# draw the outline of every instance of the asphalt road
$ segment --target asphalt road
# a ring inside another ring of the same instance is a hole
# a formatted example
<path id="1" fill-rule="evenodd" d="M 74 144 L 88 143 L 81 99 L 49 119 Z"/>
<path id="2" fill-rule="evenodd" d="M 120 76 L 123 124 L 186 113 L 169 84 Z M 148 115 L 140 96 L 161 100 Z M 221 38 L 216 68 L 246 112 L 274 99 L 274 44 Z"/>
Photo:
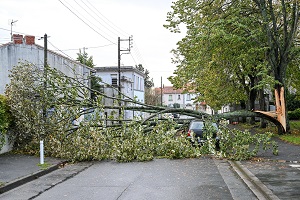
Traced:
<path id="1" fill-rule="evenodd" d="M 73 200 L 81 199 L 88 200 L 100 199 L 109 200 L 152 200 L 161 199 L 168 200 L 215 199 L 220 199 L 224 200 L 229 199 L 236 199 L 240 200 L 257 199 L 254 195 L 231 168 L 230 164 L 226 161 L 207 158 L 199 159 L 184 159 L 178 160 L 158 159 L 148 162 L 119 163 L 111 161 L 105 161 L 92 163 L 81 163 L 67 166 L 19 187 L 0 195 L 0 199 L 13 200 L 29 199 L 46 200 L 56 199 Z"/>

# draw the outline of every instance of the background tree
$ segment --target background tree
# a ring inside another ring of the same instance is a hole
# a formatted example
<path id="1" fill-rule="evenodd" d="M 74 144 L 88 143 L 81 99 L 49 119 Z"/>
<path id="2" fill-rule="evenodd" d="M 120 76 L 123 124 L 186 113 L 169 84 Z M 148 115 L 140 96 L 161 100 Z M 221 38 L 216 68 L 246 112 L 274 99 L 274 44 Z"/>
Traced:
<path id="1" fill-rule="evenodd" d="M 144 68 L 142 65 L 143 64 L 138 64 L 137 66 L 136 64 L 136 69 L 138 69 L 140 71 L 145 74 L 144 84 L 145 88 L 150 88 L 154 86 L 153 78 L 151 78 L 149 74 L 150 74 L 149 70 Z"/>
<path id="2" fill-rule="evenodd" d="M 187 35 L 182 41 L 178 42 L 178 48 L 174 50 L 175 56 L 174 62 L 178 64 L 175 77 L 170 77 L 170 81 L 178 87 L 183 87 L 186 83 L 190 83 L 188 88 L 200 92 L 199 100 L 208 102 L 209 105 L 215 109 L 220 109 L 221 106 L 242 101 L 247 101 L 248 109 L 254 109 L 254 102 L 256 98 L 258 88 L 254 88 L 266 73 L 263 74 L 261 69 L 265 68 L 264 61 L 263 45 L 264 43 L 261 31 L 257 28 L 258 20 L 254 21 L 255 16 L 249 17 L 253 10 L 245 8 L 244 4 L 247 5 L 249 1 L 234 1 L 224 7 L 224 2 L 220 1 L 198 3 L 186 1 L 179 1 L 175 3 L 176 9 L 168 14 L 168 25 L 164 25 L 172 31 L 178 31 L 178 27 L 182 23 L 186 24 L 188 30 Z"/>
<path id="3" fill-rule="evenodd" d="M 222 98 L 222 94 L 226 93 L 230 96 L 235 97 L 236 90 L 231 90 L 235 87 L 240 92 L 240 96 L 247 95 L 250 102 L 251 109 L 257 93 L 256 89 L 275 85 L 276 92 L 280 95 L 280 88 L 285 85 L 286 71 L 288 65 L 294 58 L 296 50 L 295 38 L 299 33 L 298 22 L 299 14 L 298 1 L 283 0 L 279 1 L 251 0 L 241 1 L 237 0 L 231 1 L 197 1 L 179 0 L 174 2 L 172 7 L 173 11 L 168 13 L 167 20 L 168 24 L 164 26 L 175 32 L 180 31 L 179 24 L 185 24 L 187 29 L 187 35 L 182 41 L 178 42 L 178 47 L 175 51 L 175 61 L 178 65 L 176 78 L 172 77 L 169 79 L 174 82 L 177 87 L 181 87 L 185 84 L 190 82 L 191 87 L 195 87 L 202 94 L 202 98 L 207 98 L 212 101 L 214 95 L 217 103 L 210 101 L 206 101 L 210 104 L 217 104 L 218 101 L 233 101 L 235 99 Z M 207 86 L 199 87 L 200 83 L 215 83 Z M 202 78 L 208 79 L 210 81 L 203 82 Z M 285 107 L 284 100 L 282 100 L 283 105 Z M 212 94 L 209 99 L 209 94 Z M 278 108 L 282 105 L 277 105 Z"/>
<path id="4" fill-rule="evenodd" d="M 78 54 L 77 52 L 77 58 L 76 60 L 85 65 L 91 68 L 94 68 L 96 66 L 93 62 L 93 57 L 91 56 L 89 57 L 87 52 L 84 51 L 83 54 L 80 49 Z M 102 82 L 102 79 L 99 77 L 95 76 L 94 72 L 93 74 L 92 72 L 90 82 L 92 91 L 93 90 L 100 91 L 104 88 L 103 87 L 100 83 Z M 95 99 L 96 95 L 95 92 L 91 91 L 91 98 L 94 99 Z"/>
<path id="5" fill-rule="evenodd" d="M 277 102 L 276 106 L 278 114 L 278 119 L 283 125 L 285 129 L 283 132 L 289 130 L 289 123 L 286 124 L 287 120 L 287 115 L 286 102 L 285 98 L 286 92 L 283 91 L 287 89 L 286 81 L 287 77 L 286 76 L 289 64 L 294 60 L 296 55 L 295 52 L 298 52 L 298 48 L 296 39 L 299 35 L 299 18 L 300 14 L 299 5 L 299 1 L 295 0 L 268 1 L 262 0 L 253 0 L 258 8 L 259 9 L 262 21 L 262 29 L 264 32 L 267 40 L 268 48 L 266 54 L 268 63 L 271 68 L 272 73 L 276 82 L 274 87 L 275 89 L 275 94 L 278 94 Z"/>
<path id="6" fill-rule="evenodd" d="M 150 74 L 149 70 L 145 69 L 142 65 L 143 64 L 138 64 L 137 66 L 136 64 L 136 69 L 137 69 L 143 73 L 145 74 L 144 84 L 145 88 L 145 103 L 151 105 L 156 105 L 156 97 L 154 92 L 152 88 L 154 85 L 153 78 L 151 79 L 149 74 Z"/>

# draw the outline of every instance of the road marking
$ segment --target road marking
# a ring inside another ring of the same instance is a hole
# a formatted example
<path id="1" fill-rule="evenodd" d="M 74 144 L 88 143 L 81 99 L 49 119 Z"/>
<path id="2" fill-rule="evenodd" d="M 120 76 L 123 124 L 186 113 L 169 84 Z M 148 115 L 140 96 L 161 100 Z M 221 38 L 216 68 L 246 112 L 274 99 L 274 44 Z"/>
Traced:
<path id="1" fill-rule="evenodd" d="M 296 168 L 299 170 L 300 170 L 300 164 L 290 164 L 291 167 Z"/>

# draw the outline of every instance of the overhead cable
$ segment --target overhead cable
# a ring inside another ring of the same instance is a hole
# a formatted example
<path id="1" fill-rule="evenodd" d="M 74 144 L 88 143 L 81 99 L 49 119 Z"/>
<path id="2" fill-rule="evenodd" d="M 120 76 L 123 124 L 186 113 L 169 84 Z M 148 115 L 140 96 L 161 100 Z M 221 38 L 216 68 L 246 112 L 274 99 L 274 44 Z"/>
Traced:
<path id="1" fill-rule="evenodd" d="M 64 6 L 73 14 L 80 20 L 95 32 L 103 38 L 110 42 L 114 44 L 116 44 L 116 43 L 112 41 L 100 33 L 87 23 L 80 17 L 74 12 L 66 5 L 60 0 L 57 0 Z"/>

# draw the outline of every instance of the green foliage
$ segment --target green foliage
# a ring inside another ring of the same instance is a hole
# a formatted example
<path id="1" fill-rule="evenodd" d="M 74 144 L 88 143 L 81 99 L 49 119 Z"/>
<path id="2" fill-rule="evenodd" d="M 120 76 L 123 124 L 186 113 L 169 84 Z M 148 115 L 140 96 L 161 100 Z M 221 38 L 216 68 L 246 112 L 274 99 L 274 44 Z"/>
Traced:
<path id="1" fill-rule="evenodd" d="M 95 64 L 93 62 L 93 57 L 91 56 L 89 57 L 87 52 L 84 51 L 83 54 L 80 49 L 78 54 L 77 52 L 77 61 L 78 61 L 83 64 L 89 67 L 94 68 Z"/>
<path id="2" fill-rule="evenodd" d="M 174 120 L 170 119 L 159 121 L 158 117 L 152 121 L 148 120 L 140 121 L 136 119 L 126 123 L 106 125 L 105 106 L 102 101 L 105 96 L 101 93 L 97 93 L 95 100 L 89 98 L 89 88 L 82 82 L 80 77 L 68 77 L 56 70 L 47 67 L 47 80 L 39 69 L 28 63 L 22 63 L 11 71 L 11 82 L 8 86 L 6 91 L 8 103 L 16 120 L 17 131 L 14 136 L 20 151 L 32 154 L 39 154 L 39 140 L 44 139 L 44 147 L 46 156 L 58 157 L 73 161 L 83 161 L 112 159 L 120 162 L 141 161 L 146 161 L 161 157 L 174 159 L 199 157 L 206 154 L 220 155 L 232 159 L 247 159 L 256 154 L 248 152 L 252 143 L 256 145 L 261 143 L 265 146 L 269 145 L 269 135 L 261 136 L 252 136 L 236 131 L 229 132 L 225 129 L 219 133 L 221 152 L 216 151 L 212 128 L 207 128 L 207 135 L 208 141 L 201 147 L 193 147 L 187 139 L 185 134 L 177 135 L 175 128 L 177 124 Z M 81 116 L 88 113 L 92 116 L 85 120 L 75 127 L 71 122 Z M 158 109 L 159 113 L 170 111 L 178 112 L 178 109 L 161 110 L 162 107 L 146 107 L 153 110 Z M 118 121 L 123 119 L 110 112 L 108 119 Z M 191 116 L 206 116 L 206 115 L 193 111 L 189 111 Z M 117 111 L 120 107 L 112 108 Z M 125 108 L 121 108 L 123 114 Z M 42 114 L 46 111 L 47 115 Z"/>
<path id="3" fill-rule="evenodd" d="M 10 112 L 9 107 L 7 104 L 7 99 L 4 95 L 0 95 L 0 133 L 5 133 L 9 127 L 12 121 L 12 117 Z"/>
<path id="4" fill-rule="evenodd" d="M 43 131 L 41 127 L 43 123 L 40 116 L 42 108 L 42 102 L 36 100 L 41 94 L 42 83 L 38 80 L 42 75 L 38 68 L 28 63 L 25 63 L 13 68 L 9 76 L 12 80 L 6 89 L 7 103 L 9 104 L 11 111 L 15 121 L 16 129 L 12 136 L 16 141 L 18 143 L 26 143 L 30 141 L 35 137 L 35 133 L 38 132 L 39 133 Z"/>
<path id="5" fill-rule="evenodd" d="M 40 164 L 39 162 L 38 166 L 39 166 L 41 170 L 45 170 L 49 168 L 50 166 L 50 164 L 48 163 Z"/>
<path id="6" fill-rule="evenodd" d="M 222 132 L 219 137 L 220 137 L 220 148 L 221 156 L 224 157 L 235 160 L 246 160 L 256 156 L 262 146 L 262 150 L 273 149 L 273 154 L 277 155 L 278 153 L 278 147 L 276 142 L 271 140 L 272 134 L 273 133 L 256 134 L 252 134 L 246 130 L 246 131 L 235 130 L 223 129 Z"/>
<path id="7" fill-rule="evenodd" d="M 174 103 L 173 106 L 175 108 L 180 108 L 180 104 L 178 103 Z"/>
<path id="8" fill-rule="evenodd" d="M 297 94 L 291 94 L 288 92 L 287 91 L 286 99 L 287 107 L 288 111 L 293 111 L 298 108 L 300 108 L 300 104 L 299 95 L 297 97 Z"/>
<path id="9" fill-rule="evenodd" d="M 19 63 L 19 65 L 13 68 L 9 76 L 11 80 L 6 89 L 7 102 L 11 108 L 11 112 L 15 121 L 15 129 L 12 135 L 15 142 L 15 147 L 17 147 L 25 145 L 25 147 L 33 141 L 37 141 L 44 138 L 47 134 L 51 134 L 57 132 L 65 132 L 70 129 L 72 129 L 72 121 L 78 117 L 82 111 L 83 105 L 88 102 L 82 100 L 90 95 L 81 82 L 67 77 L 55 69 L 46 68 L 47 76 L 36 66 L 29 63 Z M 79 76 L 77 80 L 82 80 Z"/>
<path id="10" fill-rule="evenodd" d="M 186 35 L 182 40 L 177 43 L 177 49 L 173 50 L 174 56 L 173 62 L 177 65 L 175 76 L 168 78 L 175 87 L 180 88 L 188 86 L 187 90 L 193 90 L 201 94 L 198 98 L 199 102 L 205 100 L 211 107 L 218 108 L 229 103 L 233 103 L 243 100 L 249 100 L 254 103 L 256 90 L 275 85 L 275 89 L 277 88 L 290 86 L 295 89 L 299 89 L 299 47 L 297 40 L 299 37 L 299 16 L 300 12 L 298 2 L 286 0 L 278 1 L 253 0 L 233 1 L 200 1 L 178 0 L 172 4 L 172 11 L 168 13 L 165 27 L 172 32 L 179 32 L 182 25 L 186 31 Z"/>
<path id="11" fill-rule="evenodd" d="M 173 3 L 173 11 L 168 13 L 167 20 L 165 27 L 172 31 L 177 31 L 181 24 L 185 24 L 187 29 L 187 36 L 180 41 L 179 40 L 177 49 L 173 50 L 174 56 L 173 62 L 178 65 L 173 77 L 168 78 L 175 87 L 181 88 L 189 83 L 188 90 L 194 90 L 200 93 L 198 101 L 206 101 L 213 109 L 218 109 L 222 106 L 231 103 L 236 103 L 242 100 L 250 99 L 250 92 L 259 81 L 266 81 L 268 76 L 268 71 L 266 63 L 264 60 L 265 54 L 265 46 L 266 42 L 261 31 L 259 17 L 251 5 L 251 1 L 233 1 L 229 2 L 219 1 L 214 1 L 210 2 L 204 1 L 192 1 L 180 0 Z"/>
<path id="12" fill-rule="evenodd" d="M 5 96 L 4 95 L 0 95 L 0 151 L 5 142 L 5 139 L 4 134 L 6 133 L 12 122 L 12 117 L 9 108 L 7 104 L 7 100 Z"/>
<path id="13" fill-rule="evenodd" d="M 288 111 L 288 118 L 291 120 L 300 120 L 300 108 L 296 109 L 292 111 Z"/>
<path id="14" fill-rule="evenodd" d="M 154 83 L 152 78 L 151 80 L 149 74 L 150 74 L 149 70 L 144 68 L 142 65 L 143 64 L 138 64 L 137 66 L 136 64 L 136 69 L 140 71 L 145 74 L 144 84 L 145 88 L 150 88 L 154 86 Z"/>
<path id="15" fill-rule="evenodd" d="M 144 133 L 144 127 L 134 121 L 128 124 L 124 124 L 119 128 L 92 128 L 87 125 L 73 133 L 67 136 L 56 135 L 52 135 L 46 138 L 45 147 L 46 154 L 50 156 L 59 157 L 75 161 L 97 160 L 110 159 L 120 162 L 141 161 L 147 161 L 151 160 L 155 157 L 174 158 L 196 157 L 197 155 L 187 140 L 183 137 L 175 137 L 175 130 L 171 128 L 172 121 L 161 123 L 150 132 Z"/>
<path id="16" fill-rule="evenodd" d="M 287 134 L 279 136 L 280 139 L 289 143 L 296 144 L 296 145 L 300 145 L 300 136 L 298 135 L 294 135 Z"/>

